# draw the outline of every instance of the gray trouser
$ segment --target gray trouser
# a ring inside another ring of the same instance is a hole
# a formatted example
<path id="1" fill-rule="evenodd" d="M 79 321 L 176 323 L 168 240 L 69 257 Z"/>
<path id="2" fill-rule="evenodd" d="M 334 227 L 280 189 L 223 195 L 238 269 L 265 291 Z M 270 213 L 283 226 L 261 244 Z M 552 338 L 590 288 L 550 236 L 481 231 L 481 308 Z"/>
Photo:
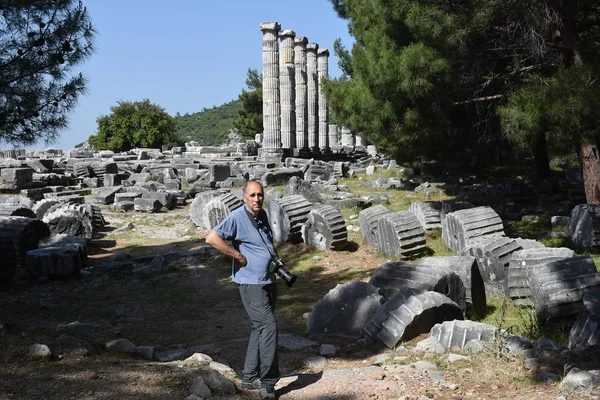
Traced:
<path id="1" fill-rule="evenodd" d="M 260 377 L 262 387 L 270 388 L 274 387 L 280 377 L 277 348 L 278 339 L 277 324 L 274 313 L 276 294 L 275 283 L 268 285 L 241 284 L 239 288 L 242 301 L 246 311 L 252 323 L 252 329 L 250 335 L 242 378 L 245 381 L 250 382 Z"/>

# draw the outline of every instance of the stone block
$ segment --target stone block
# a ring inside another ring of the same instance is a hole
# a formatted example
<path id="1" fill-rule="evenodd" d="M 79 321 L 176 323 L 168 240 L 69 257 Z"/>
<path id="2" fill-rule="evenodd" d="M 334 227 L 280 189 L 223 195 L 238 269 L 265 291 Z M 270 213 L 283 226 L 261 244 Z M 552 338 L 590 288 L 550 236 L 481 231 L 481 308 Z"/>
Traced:
<path id="1" fill-rule="evenodd" d="M 211 164 L 209 168 L 211 180 L 216 182 L 223 181 L 230 177 L 230 166 L 227 164 Z"/>
<path id="2" fill-rule="evenodd" d="M 4 182 L 16 185 L 17 189 L 21 189 L 27 184 L 32 182 L 33 172 L 32 168 L 3 168 L 0 177 Z"/>
<path id="3" fill-rule="evenodd" d="M 157 200 L 165 207 L 170 210 L 176 208 L 177 203 L 177 199 L 175 195 L 171 193 L 163 192 L 147 192 L 142 194 L 142 199 L 152 199 Z"/>
<path id="4" fill-rule="evenodd" d="M 108 173 L 104 175 L 104 186 L 108 187 L 111 186 L 120 186 L 124 180 L 128 179 L 129 175 L 123 174 L 118 174 Z"/>
<path id="5" fill-rule="evenodd" d="M 134 201 L 134 211 L 151 212 L 156 212 L 160 211 L 163 205 L 160 201 L 156 199 L 146 198 L 135 198 Z"/>

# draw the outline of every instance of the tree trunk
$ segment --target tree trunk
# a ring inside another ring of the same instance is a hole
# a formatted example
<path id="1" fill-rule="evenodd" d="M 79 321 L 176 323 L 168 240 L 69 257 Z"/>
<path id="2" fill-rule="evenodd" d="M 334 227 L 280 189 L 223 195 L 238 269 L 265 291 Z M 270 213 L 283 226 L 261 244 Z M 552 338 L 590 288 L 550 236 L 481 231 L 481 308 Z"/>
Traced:
<path id="1" fill-rule="evenodd" d="M 583 179 L 587 204 L 600 204 L 600 158 L 597 144 L 582 144 L 580 151 L 581 151 L 581 159 Z"/>
<path id="2" fill-rule="evenodd" d="M 546 134 L 545 132 L 540 132 L 533 141 L 532 146 L 532 150 L 534 158 L 536 169 L 537 177 L 541 180 L 546 179 L 550 177 L 550 169 L 549 158 L 547 149 Z"/>

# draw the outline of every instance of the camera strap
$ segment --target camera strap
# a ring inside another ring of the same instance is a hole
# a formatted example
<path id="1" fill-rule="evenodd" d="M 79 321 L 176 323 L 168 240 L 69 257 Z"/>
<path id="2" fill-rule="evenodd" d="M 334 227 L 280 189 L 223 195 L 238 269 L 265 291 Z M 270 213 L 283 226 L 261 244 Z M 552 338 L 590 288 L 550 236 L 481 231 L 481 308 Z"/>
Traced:
<path id="1" fill-rule="evenodd" d="M 248 211 L 244 204 L 244 210 L 252 225 L 256 228 L 261 239 L 265 245 L 268 251 L 272 257 L 279 258 L 276 250 L 273 244 L 273 249 L 274 253 L 273 253 L 263 237 L 260 232 L 261 228 L 259 226 L 259 221 L 264 228 L 265 234 L 271 239 L 272 235 L 267 229 L 262 222 L 258 220 L 258 216 L 255 216 Z"/>

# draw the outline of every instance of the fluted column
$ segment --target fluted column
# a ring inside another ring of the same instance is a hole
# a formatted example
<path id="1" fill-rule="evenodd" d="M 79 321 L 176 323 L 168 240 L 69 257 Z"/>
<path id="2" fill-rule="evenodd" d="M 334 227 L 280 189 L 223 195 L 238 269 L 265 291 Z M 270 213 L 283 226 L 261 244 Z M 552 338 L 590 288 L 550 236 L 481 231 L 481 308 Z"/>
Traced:
<path id="1" fill-rule="evenodd" d="M 279 33 L 280 43 L 280 90 L 281 112 L 281 136 L 283 149 L 291 154 L 291 149 L 296 148 L 295 127 L 296 122 L 295 109 L 295 65 L 294 44 L 295 32 L 292 30 L 284 30 Z"/>
<path id="2" fill-rule="evenodd" d="M 317 56 L 318 44 L 314 43 L 307 43 L 307 93 L 308 115 L 308 145 L 311 151 L 318 154 L 319 145 L 318 128 L 318 81 Z"/>
<path id="3" fill-rule="evenodd" d="M 332 150 L 339 150 L 340 144 L 338 137 L 338 128 L 336 124 L 328 124 L 328 129 L 329 145 Z"/>
<path id="4" fill-rule="evenodd" d="M 263 68 L 262 72 L 263 80 L 263 126 L 264 130 L 263 141 L 263 146 L 261 156 L 263 158 L 282 157 L 283 153 L 281 139 L 280 100 L 279 61 L 279 49 L 278 34 L 281 28 L 279 23 L 275 22 L 264 22 L 259 25 L 262 32 L 262 64 Z"/>
<path id="5" fill-rule="evenodd" d="M 355 147 L 357 148 L 359 147 L 364 150 L 364 148 L 366 145 L 362 133 L 357 133 L 355 136 Z"/>
<path id="6" fill-rule="evenodd" d="M 344 149 L 344 151 L 348 152 L 352 152 L 354 149 L 354 139 L 353 135 L 351 131 L 348 127 L 342 125 L 341 130 L 341 144 Z"/>
<path id="7" fill-rule="evenodd" d="M 318 116 L 319 126 L 318 130 L 319 134 L 319 148 L 321 153 L 325 154 L 331 152 L 329 144 L 328 129 L 328 105 L 323 88 L 323 81 L 328 79 L 328 65 L 329 51 L 325 48 L 319 48 L 317 54 L 318 82 Z"/>
<path id="8" fill-rule="evenodd" d="M 296 143 L 297 151 L 295 151 L 295 155 L 303 156 L 309 154 L 308 135 L 308 118 L 307 87 L 307 53 L 306 49 L 308 40 L 305 36 L 297 36 L 294 43 L 295 45 L 294 49 L 295 53 L 294 57 L 295 69 L 295 102 L 296 124 Z"/>

